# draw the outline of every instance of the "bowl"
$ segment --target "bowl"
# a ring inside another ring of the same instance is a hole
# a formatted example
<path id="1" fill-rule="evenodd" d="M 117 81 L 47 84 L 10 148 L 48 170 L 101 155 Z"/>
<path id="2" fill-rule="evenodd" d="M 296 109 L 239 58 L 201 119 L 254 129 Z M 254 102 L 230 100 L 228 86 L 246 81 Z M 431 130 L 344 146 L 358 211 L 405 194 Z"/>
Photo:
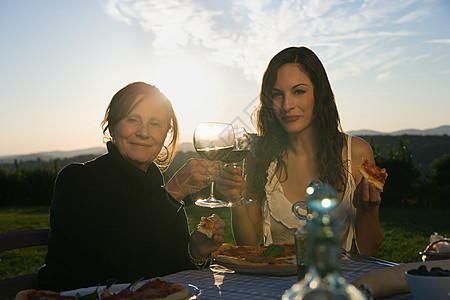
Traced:
<path id="1" fill-rule="evenodd" d="M 450 276 L 432 276 L 416 275 L 408 274 L 408 272 L 405 272 L 406 280 L 410 291 L 416 300 L 420 300 L 439 299 L 450 299 Z"/>
<path id="2" fill-rule="evenodd" d="M 439 260 L 450 259 L 450 252 L 437 252 L 439 251 L 440 244 L 444 243 L 446 245 L 441 245 L 441 251 L 444 246 L 446 250 L 448 250 L 450 243 L 450 239 L 440 239 L 433 242 L 428 245 L 424 251 L 418 253 L 422 256 L 422 261 Z"/>
<path id="3" fill-rule="evenodd" d="M 450 253 L 442 253 L 424 252 L 419 252 L 419 255 L 422 255 L 422 261 L 426 261 L 439 260 L 443 260 L 450 259 Z"/>

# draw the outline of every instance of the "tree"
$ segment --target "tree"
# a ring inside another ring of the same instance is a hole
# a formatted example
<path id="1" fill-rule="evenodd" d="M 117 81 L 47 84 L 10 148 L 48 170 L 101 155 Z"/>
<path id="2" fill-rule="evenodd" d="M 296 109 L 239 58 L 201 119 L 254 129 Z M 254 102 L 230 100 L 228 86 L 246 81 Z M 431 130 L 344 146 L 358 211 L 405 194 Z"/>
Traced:
<path id="1" fill-rule="evenodd" d="M 388 145 L 387 157 L 382 156 L 377 145 L 371 145 L 373 150 L 375 159 L 378 165 L 386 169 L 388 174 L 382 197 L 383 197 L 383 205 L 394 207 L 407 207 L 419 205 L 420 199 L 418 196 L 421 185 L 421 174 L 420 169 L 416 168 L 413 163 L 413 155 L 409 148 L 409 141 L 398 137 L 399 148 Z"/>
<path id="2" fill-rule="evenodd" d="M 450 154 L 444 154 L 444 155 L 436 159 L 431 163 L 432 173 L 427 179 L 422 196 L 423 198 L 427 199 L 427 206 L 434 207 L 450 207 Z"/>
<path id="3" fill-rule="evenodd" d="M 9 170 L 5 168 L 0 169 L 0 205 L 16 206 L 25 205 L 49 205 L 51 201 L 53 191 L 53 187 L 57 173 L 59 170 L 56 166 L 56 162 L 52 167 L 43 165 L 33 168 L 25 168 L 22 163 L 16 161 L 14 170 Z"/>

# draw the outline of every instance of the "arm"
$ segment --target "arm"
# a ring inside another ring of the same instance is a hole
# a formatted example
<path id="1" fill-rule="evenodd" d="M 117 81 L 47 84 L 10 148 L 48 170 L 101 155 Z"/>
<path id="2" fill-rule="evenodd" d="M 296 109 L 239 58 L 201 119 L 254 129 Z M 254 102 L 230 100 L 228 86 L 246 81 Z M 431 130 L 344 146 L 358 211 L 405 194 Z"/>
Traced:
<path id="1" fill-rule="evenodd" d="M 354 136 L 352 139 L 352 173 L 357 184 L 358 182 L 353 198 L 353 205 L 357 208 L 355 224 L 356 242 L 359 250 L 362 254 L 369 255 L 373 255 L 377 253 L 383 239 L 383 236 L 379 220 L 379 205 L 381 201 L 380 191 L 375 187 L 373 183 L 369 183 L 361 174 L 358 170 L 358 167 L 363 158 L 366 158 L 374 164 L 374 159 L 371 147 L 363 140 Z"/>
<path id="2" fill-rule="evenodd" d="M 197 259 L 204 259 L 208 257 L 211 253 L 219 249 L 224 242 L 225 232 L 224 230 L 225 226 L 225 221 L 221 219 L 218 215 L 214 214 L 209 218 L 214 221 L 214 231 L 213 235 L 210 239 L 205 234 L 199 232 L 197 226 L 191 234 L 190 247 L 190 251 L 193 257 Z"/>
<path id="3" fill-rule="evenodd" d="M 87 167 L 82 165 L 67 166 L 59 175 L 55 187 L 52 208 L 53 214 L 52 227 L 58 234 L 58 241 L 54 242 L 60 244 L 69 242 L 73 255 L 82 260 L 84 265 L 92 265 L 105 274 L 117 274 L 118 278 L 125 278 L 133 273 L 142 273 L 141 269 L 153 267 L 159 269 L 154 265 L 163 265 L 164 259 L 154 260 L 162 254 L 167 254 L 175 252 L 171 246 L 175 243 L 171 237 L 176 234 L 179 240 L 183 239 L 186 246 L 189 239 L 189 230 L 182 210 L 179 203 L 169 197 L 167 193 L 160 185 L 159 180 L 138 183 L 138 178 L 134 179 L 118 177 L 115 171 L 110 178 L 110 173 L 102 173 L 96 174 Z M 80 263 L 71 266 L 78 269 L 82 267 Z M 161 230 L 162 223 L 168 230 Z M 140 247 L 132 247 L 128 245 L 140 245 Z M 182 254 L 186 252 L 185 246 L 182 250 Z M 154 247 L 155 243 L 162 247 Z"/>
<path id="4" fill-rule="evenodd" d="M 81 277 L 87 282 L 96 282 L 106 274 L 120 274 L 114 270 L 116 257 L 123 257 L 123 246 L 115 247 L 115 241 L 121 241 L 123 237 L 128 238 L 122 234 L 125 229 L 131 223 L 121 223 L 122 218 L 117 217 L 123 209 L 116 210 L 117 201 L 109 193 L 89 168 L 80 164 L 73 164 L 66 167 L 59 173 L 55 184 L 52 203 L 50 220 L 51 224 L 51 231 L 49 243 L 49 255 L 54 255 L 53 260 L 60 261 L 64 264 L 65 268 L 70 270 L 73 278 L 79 281 Z M 88 272 L 83 277 L 83 272 Z M 124 244 L 130 244 L 128 240 Z M 56 277 L 62 275 L 56 273 Z"/>
<path id="5" fill-rule="evenodd" d="M 238 245 L 246 245 L 259 246 L 262 238 L 262 218 L 261 203 L 264 193 L 256 191 L 254 187 L 251 184 L 252 173 L 255 163 L 255 159 L 252 154 L 247 156 L 247 179 L 248 185 L 240 175 L 240 168 L 234 168 L 230 167 L 223 170 L 220 175 L 217 181 L 217 187 L 219 191 L 228 196 L 234 198 L 239 194 L 239 188 L 241 194 L 246 196 L 247 198 L 256 200 L 254 203 L 232 207 L 231 211 L 232 227 L 233 233 L 235 240 Z"/>
<path id="6" fill-rule="evenodd" d="M 259 246 L 261 244 L 262 232 L 262 214 L 260 206 L 260 200 L 257 200 L 256 202 L 246 205 L 231 208 L 232 213 L 231 215 L 233 234 L 237 245 Z"/>

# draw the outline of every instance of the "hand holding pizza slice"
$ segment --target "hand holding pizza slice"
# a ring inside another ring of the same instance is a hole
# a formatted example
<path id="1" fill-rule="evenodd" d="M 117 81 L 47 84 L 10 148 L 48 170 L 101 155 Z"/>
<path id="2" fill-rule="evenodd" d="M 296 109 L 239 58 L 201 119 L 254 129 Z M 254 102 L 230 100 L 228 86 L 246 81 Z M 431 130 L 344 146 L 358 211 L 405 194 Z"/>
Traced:
<path id="1" fill-rule="evenodd" d="M 220 218 L 217 214 L 214 214 L 209 217 L 202 217 L 200 223 L 191 234 L 190 246 L 190 250 L 193 257 L 197 259 L 203 259 L 209 256 L 212 252 L 216 250 L 223 244 L 225 236 L 225 221 Z"/>
<path id="2" fill-rule="evenodd" d="M 373 183 L 372 188 L 366 181 L 365 185 L 362 179 L 354 191 L 353 204 L 356 208 L 361 208 L 365 210 L 371 210 L 375 207 L 379 206 L 381 202 L 380 192 L 382 192 L 387 177 L 387 173 L 385 169 L 382 169 L 372 163 L 367 159 L 363 158 L 362 163 L 358 168 L 359 172 L 362 174 L 363 178 L 366 178 L 369 183 Z"/>
<path id="3" fill-rule="evenodd" d="M 377 166 L 369 161 L 368 159 L 364 159 L 362 163 L 358 168 L 358 169 L 361 173 L 368 181 L 373 183 L 378 190 L 383 191 L 383 188 L 388 174 L 384 168 L 382 169 Z"/>
<path id="4" fill-rule="evenodd" d="M 206 218 L 208 217 L 201 217 L 201 221 L 200 222 L 197 226 L 197 230 L 202 233 L 206 235 L 208 238 L 212 238 L 213 235 L 215 230 L 215 223 L 212 217 Z"/>

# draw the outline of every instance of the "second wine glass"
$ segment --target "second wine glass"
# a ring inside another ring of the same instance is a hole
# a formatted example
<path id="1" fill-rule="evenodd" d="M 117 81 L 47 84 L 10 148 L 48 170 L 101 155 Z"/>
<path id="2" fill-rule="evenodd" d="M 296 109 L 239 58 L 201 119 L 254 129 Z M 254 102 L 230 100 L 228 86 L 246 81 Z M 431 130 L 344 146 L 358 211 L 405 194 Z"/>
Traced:
<path id="1" fill-rule="evenodd" d="M 245 173 L 246 162 L 245 158 L 247 157 L 250 152 L 250 147 L 252 139 L 244 127 L 237 127 L 239 128 L 234 128 L 235 142 L 233 150 L 225 157 L 223 157 L 222 161 L 233 166 L 233 168 L 237 168 L 240 161 L 241 163 L 241 175 L 245 180 L 246 171 Z M 242 196 L 239 189 L 239 194 L 237 198 L 227 204 L 230 207 L 249 204 L 254 202 L 253 200 Z"/>
<path id="2" fill-rule="evenodd" d="M 195 130 L 194 135 L 194 147 L 199 155 L 208 160 L 215 161 L 223 160 L 233 149 L 235 141 L 233 126 L 227 123 L 210 122 L 206 122 L 198 125 Z M 208 208 L 224 207 L 229 206 L 227 202 L 214 198 L 214 182 L 211 182 L 210 195 L 208 198 L 196 200 L 195 204 L 199 206 L 210 207 Z"/>

